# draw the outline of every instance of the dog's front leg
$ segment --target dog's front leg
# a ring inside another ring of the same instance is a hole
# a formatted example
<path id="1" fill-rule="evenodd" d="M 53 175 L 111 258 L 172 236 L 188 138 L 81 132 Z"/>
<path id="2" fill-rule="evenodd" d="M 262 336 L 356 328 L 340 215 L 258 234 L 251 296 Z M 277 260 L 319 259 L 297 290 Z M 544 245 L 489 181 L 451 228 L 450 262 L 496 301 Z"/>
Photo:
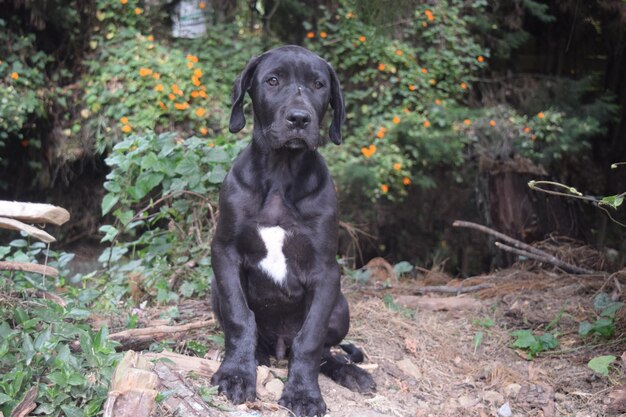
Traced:
<path id="1" fill-rule="evenodd" d="M 254 401 L 256 396 L 256 364 L 255 360 L 256 338 L 256 326 L 254 314 L 249 308 L 241 286 L 240 269 L 240 262 L 235 249 L 232 245 L 223 244 L 216 240 L 212 244 L 212 260 L 215 279 L 213 304 L 223 329 L 225 337 L 225 357 L 219 369 L 213 376 L 211 380 L 212 384 L 218 386 L 219 391 L 235 404 L 239 404 L 248 401 Z"/>
<path id="2" fill-rule="evenodd" d="M 278 403 L 292 410 L 296 416 L 323 416 L 326 411 L 326 405 L 322 397 L 318 381 L 321 356 L 327 331 L 330 315 L 340 289 L 340 274 L 338 264 L 333 260 L 312 275 L 311 284 L 312 295 L 309 300 L 307 314 L 302 327 L 294 339 L 289 364 L 288 380 Z"/>

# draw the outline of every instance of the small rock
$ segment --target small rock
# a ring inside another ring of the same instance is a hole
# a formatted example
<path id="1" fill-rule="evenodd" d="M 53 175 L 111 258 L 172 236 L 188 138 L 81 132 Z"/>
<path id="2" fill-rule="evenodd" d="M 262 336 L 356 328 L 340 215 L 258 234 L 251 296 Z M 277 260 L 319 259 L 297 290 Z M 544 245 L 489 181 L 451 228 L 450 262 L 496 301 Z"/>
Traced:
<path id="1" fill-rule="evenodd" d="M 498 410 L 498 416 L 503 417 L 510 417 L 512 416 L 512 412 L 510 408 L 508 401 L 507 403 L 504 403 Z"/>
<path id="2" fill-rule="evenodd" d="M 267 392 L 277 400 L 279 399 L 282 393 L 284 387 L 284 383 L 279 379 L 278 378 L 274 378 L 269 382 L 265 385 Z"/>
<path id="3" fill-rule="evenodd" d="M 562 393 L 555 393 L 554 396 L 555 400 L 562 401 L 566 400 L 568 398 L 567 395 L 566 395 Z"/>
<path id="4" fill-rule="evenodd" d="M 514 383 L 507 385 L 504 390 L 506 398 L 516 398 L 518 395 L 521 389 L 521 385 L 516 383 Z"/>
<path id="5" fill-rule="evenodd" d="M 458 401 L 459 405 L 464 408 L 470 408 L 477 404 L 479 401 L 479 399 L 473 396 L 465 395 L 464 395 L 460 397 L 459 396 Z"/>
<path id="6" fill-rule="evenodd" d="M 257 385 L 260 384 L 264 384 L 268 382 L 268 378 L 270 374 L 270 369 L 266 366 L 262 365 L 257 367 Z"/>
<path id="7" fill-rule="evenodd" d="M 483 393 L 483 400 L 484 400 L 491 404 L 500 404 L 504 402 L 504 396 L 498 392 L 494 391 L 490 390 L 492 391 L 487 391 Z"/>
<path id="8" fill-rule="evenodd" d="M 420 370 L 417 365 L 416 366 L 410 358 L 406 357 L 401 360 L 396 362 L 396 366 L 404 373 L 408 376 L 415 378 L 416 380 L 420 380 L 422 378 L 422 374 Z"/>

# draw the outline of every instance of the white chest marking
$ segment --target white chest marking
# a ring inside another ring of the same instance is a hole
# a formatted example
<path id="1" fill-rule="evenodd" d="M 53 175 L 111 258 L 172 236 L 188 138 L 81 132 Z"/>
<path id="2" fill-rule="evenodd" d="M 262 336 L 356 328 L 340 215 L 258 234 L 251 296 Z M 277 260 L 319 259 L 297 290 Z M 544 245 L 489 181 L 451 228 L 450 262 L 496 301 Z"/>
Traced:
<path id="1" fill-rule="evenodd" d="M 278 226 L 271 227 L 258 227 L 259 234 L 265 245 L 267 252 L 266 257 L 260 261 L 259 266 L 276 284 L 282 284 L 286 278 L 287 272 L 287 266 L 286 259 L 282 251 L 286 233 L 284 229 Z"/>

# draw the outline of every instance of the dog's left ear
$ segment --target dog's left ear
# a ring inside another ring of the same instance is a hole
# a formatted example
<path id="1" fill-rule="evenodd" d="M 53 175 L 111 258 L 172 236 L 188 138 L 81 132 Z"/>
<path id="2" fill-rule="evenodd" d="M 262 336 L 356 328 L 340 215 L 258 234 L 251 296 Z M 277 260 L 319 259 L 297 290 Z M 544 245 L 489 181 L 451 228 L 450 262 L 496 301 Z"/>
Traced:
<path id="1" fill-rule="evenodd" d="M 245 96 L 251 85 L 253 75 L 260 60 L 260 56 L 257 56 L 250 59 L 245 68 L 237 78 L 234 83 L 232 95 L 232 103 L 231 114 L 229 124 L 229 132 L 234 133 L 239 132 L 246 124 L 244 113 L 243 106 Z"/>
<path id="2" fill-rule="evenodd" d="M 333 118 L 330 126 L 329 133 L 330 140 L 334 143 L 338 145 L 342 142 L 341 126 L 345 118 L 345 107 L 343 95 L 336 72 L 335 71 L 330 64 L 328 64 L 331 81 L 331 93 L 330 104 L 333 109 Z"/>

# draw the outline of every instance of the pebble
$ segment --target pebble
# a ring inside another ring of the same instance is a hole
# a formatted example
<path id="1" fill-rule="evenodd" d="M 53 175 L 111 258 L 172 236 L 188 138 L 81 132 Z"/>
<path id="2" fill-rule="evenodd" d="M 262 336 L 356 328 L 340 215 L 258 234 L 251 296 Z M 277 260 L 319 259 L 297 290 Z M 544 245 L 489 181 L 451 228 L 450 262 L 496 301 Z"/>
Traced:
<path id="1" fill-rule="evenodd" d="M 507 403 L 504 403 L 498 410 L 497 414 L 501 417 L 510 417 L 512 416 L 512 412 L 510 408 L 508 401 Z"/>
<path id="2" fill-rule="evenodd" d="M 265 385 L 265 388 L 271 396 L 272 395 L 275 399 L 279 399 L 282 393 L 284 387 L 284 383 L 278 378 L 274 378 L 276 379 L 273 379 Z"/>
<path id="3" fill-rule="evenodd" d="M 498 392 L 496 391 L 491 390 L 483 393 L 483 399 L 489 403 L 492 404 L 500 404 L 504 402 L 504 396 Z"/>

